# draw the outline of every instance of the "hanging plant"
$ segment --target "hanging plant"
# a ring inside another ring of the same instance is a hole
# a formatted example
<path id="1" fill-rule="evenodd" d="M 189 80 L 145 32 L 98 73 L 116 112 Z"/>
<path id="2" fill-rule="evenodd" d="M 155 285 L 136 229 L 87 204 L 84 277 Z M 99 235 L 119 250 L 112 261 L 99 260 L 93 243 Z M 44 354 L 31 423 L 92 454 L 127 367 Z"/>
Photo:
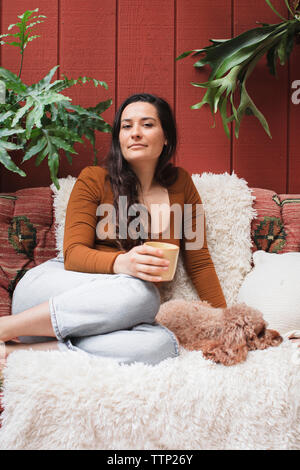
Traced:
<path id="1" fill-rule="evenodd" d="M 201 68 L 208 64 L 211 68 L 211 73 L 207 82 L 199 83 L 191 82 L 194 87 L 208 88 L 201 102 L 190 107 L 194 109 L 200 109 L 204 104 L 208 104 L 213 116 L 219 111 L 221 115 L 226 136 L 230 137 L 229 123 L 234 122 L 235 137 L 238 139 L 241 122 L 245 114 L 252 114 L 257 118 L 271 139 L 271 135 L 267 121 L 247 92 L 246 86 L 247 80 L 262 57 L 266 55 L 268 69 L 272 75 L 277 76 L 276 67 L 279 59 L 280 65 L 284 65 L 289 57 L 296 39 L 300 37 L 300 15 L 299 6 L 300 0 L 294 1 L 292 6 L 285 0 L 284 1 L 292 18 L 288 19 L 281 16 L 269 0 L 265 0 L 268 5 L 282 21 L 277 24 L 258 23 L 262 25 L 245 32 L 231 39 L 210 39 L 212 45 L 203 48 L 185 52 L 175 59 L 179 60 L 191 55 L 195 56 L 206 55 L 195 63 L 194 67 Z M 232 115 L 227 115 L 228 104 Z"/>
<path id="2" fill-rule="evenodd" d="M 0 45 L 9 45 L 19 48 L 21 55 L 20 66 L 18 75 L 0 66 L 0 163 L 8 169 L 23 177 L 27 175 L 14 162 L 12 158 L 14 151 L 22 149 L 24 153 L 22 163 L 36 156 L 35 166 L 38 166 L 47 157 L 52 182 L 59 190 L 59 185 L 57 177 L 59 168 L 60 154 L 65 155 L 71 165 L 72 163 L 72 154 L 77 154 L 73 147 L 76 142 L 83 143 L 83 136 L 91 142 L 94 155 L 94 164 L 97 164 L 97 150 L 95 144 L 95 131 L 111 132 L 111 127 L 100 115 L 113 104 L 111 99 L 99 103 L 94 107 L 85 108 L 78 105 L 71 104 L 71 99 L 60 92 L 77 84 L 93 83 L 95 87 L 102 86 L 106 89 L 108 88 L 106 82 L 87 77 L 80 77 L 76 79 L 68 79 L 64 74 L 62 79 L 51 81 L 59 66 L 54 66 L 43 79 L 36 83 L 29 86 L 21 81 L 21 76 L 25 47 L 32 41 L 41 36 L 32 34 L 32 28 L 43 22 L 46 16 L 34 14 L 38 12 L 38 8 L 34 10 L 29 10 L 18 17 L 21 21 L 8 27 L 8 31 L 16 29 L 16 33 L 8 33 L 0 35 Z"/>

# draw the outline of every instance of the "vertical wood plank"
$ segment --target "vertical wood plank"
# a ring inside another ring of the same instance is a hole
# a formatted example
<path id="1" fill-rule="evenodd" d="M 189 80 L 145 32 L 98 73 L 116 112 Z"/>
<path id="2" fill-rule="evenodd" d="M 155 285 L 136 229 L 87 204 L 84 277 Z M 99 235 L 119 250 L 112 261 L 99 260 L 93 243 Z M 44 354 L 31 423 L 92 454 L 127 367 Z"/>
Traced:
<path id="1" fill-rule="evenodd" d="M 295 45 L 290 59 L 289 92 L 289 146 L 288 150 L 289 156 L 287 193 L 293 193 L 300 194 L 300 148 L 299 139 L 300 117 L 300 42 Z M 297 89 L 292 87 L 293 82 L 298 81 Z M 292 96 L 295 91 L 297 93 L 292 102 Z M 297 97 L 298 104 L 294 102 Z"/>
<path id="2" fill-rule="evenodd" d="M 266 57 L 263 57 L 247 81 L 247 90 L 256 105 L 265 117 L 269 125 L 272 139 L 268 137 L 257 119 L 253 116 L 245 116 L 240 127 L 239 139 L 233 141 L 233 167 L 238 176 L 245 178 L 250 187 L 258 187 L 270 189 L 280 192 L 285 192 L 287 173 L 287 131 L 288 67 L 278 65 L 278 80 L 269 73 L 266 63 Z M 253 0 L 250 7 L 250 2 L 234 0 L 234 36 L 257 26 L 256 21 L 274 24 L 279 23 L 280 19 L 272 11 L 265 2 L 258 0 Z M 286 17 L 286 9 L 282 0 L 275 0 L 271 2 L 282 15 Z"/>
<path id="3" fill-rule="evenodd" d="M 2 16 L 2 10 L 3 6 L 1 1 L 0 3 L 0 28 L 1 32 L 3 31 Z M 1 175 L 2 177 L 2 170 L 3 166 L 4 165 L 0 164 L 0 194 L 2 191 L 2 180 Z M 0 63 L 2 66 L 2 48 L 0 45 Z"/>
<path id="4" fill-rule="evenodd" d="M 208 78 L 211 71 L 210 67 L 200 70 L 192 66 L 197 59 L 189 57 L 176 62 L 176 115 L 179 133 L 179 147 L 177 163 L 194 173 L 201 173 L 205 171 L 218 173 L 230 170 L 230 154 L 231 150 L 230 141 L 225 135 L 220 117 L 216 116 L 216 128 L 212 128 L 213 118 L 207 104 L 199 110 L 191 110 L 190 106 L 201 101 L 205 93 L 206 89 L 197 88 L 191 85 L 190 82 L 205 82 Z M 227 38 L 231 37 L 231 3 L 227 0 L 219 1 L 217 8 L 208 0 L 199 1 L 195 0 L 177 0 L 176 45 L 176 57 L 185 51 L 201 48 L 210 45 L 209 39 Z"/>
<path id="5" fill-rule="evenodd" d="M 7 0 L 2 0 L 2 31 L 6 33 L 9 25 L 17 23 L 19 21 L 17 17 L 27 10 L 32 10 L 39 8 L 38 14 L 43 14 L 47 16 L 44 23 L 37 25 L 33 31 L 41 36 L 28 44 L 25 50 L 23 66 L 21 77 L 22 81 L 29 85 L 37 82 L 46 75 L 53 66 L 57 65 L 57 0 L 49 2 L 48 0 Z M 14 159 L 15 163 L 26 172 L 27 177 L 25 178 L 7 170 L 1 165 L 1 191 L 14 191 L 26 187 L 36 187 L 49 185 L 51 181 L 46 160 L 38 168 L 34 164 L 35 157 L 21 166 L 23 154 L 19 151 Z M 20 59 L 20 50 L 12 46 L 1 46 L 2 51 L 1 58 L 1 65 L 6 68 L 17 74 L 19 73 Z"/>
<path id="6" fill-rule="evenodd" d="M 109 87 L 107 91 L 102 87 L 95 88 L 93 84 L 77 85 L 65 91 L 66 95 L 73 99 L 72 103 L 87 107 L 96 105 L 99 101 L 103 101 L 114 97 L 115 91 L 115 75 L 116 1 L 108 0 L 90 0 L 86 3 L 79 0 L 61 0 L 60 25 L 60 71 L 70 78 L 77 78 L 82 75 L 106 81 Z M 59 176 L 63 177 L 70 173 L 76 177 L 83 167 L 93 164 L 94 157 L 91 145 L 88 141 L 85 147 L 81 144 L 74 146 L 79 155 L 74 155 L 71 167 L 66 158 L 61 161 Z M 107 152 L 110 140 L 110 134 L 97 132 L 96 140 L 99 164 Z M 102 115 L 107 122 L 112 123 L 114 112 L 114 105 Z"/>
<path id="7" fill-rule="evenodd" d="M 146 92 L 156 94 L 167 100 L 171 106 L 174 106 L 174 0 L 152 0 L 150 3 L 138 0 L 120 0 L 119 4 L 118 19 L 118 79 L 117 89 L 118 105 L 132 93 Z"/>

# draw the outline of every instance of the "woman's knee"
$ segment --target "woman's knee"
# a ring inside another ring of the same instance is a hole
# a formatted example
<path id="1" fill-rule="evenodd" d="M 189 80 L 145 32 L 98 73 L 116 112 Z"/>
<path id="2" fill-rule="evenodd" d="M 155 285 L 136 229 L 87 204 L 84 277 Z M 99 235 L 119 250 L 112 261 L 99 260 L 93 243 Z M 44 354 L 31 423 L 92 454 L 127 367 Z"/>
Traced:
<path id="1" fill-rule="evenodd" d="M 157 323 L 152 324 L 146 323 L 142 323 L 129 330 L 116 331 L 109 334 L 90 336 L 79 338 L 71 338 L 64 343 L 64 347 L 75 350 L 80 350 L 95 356 L 110 358 L 116 360 L 121 364 L 132 364 L 138 362 L 150 365 L 155 365 L 166 359 L 175 357 L 179 355 L 179 347 L 175 336 L 171 331 Z"/>
<path id="2" fill-rule="evenodd" d="M 147 322 L 145 323 L 153 323 L 158 312 L 160 307 L 160 295 L 158 290 L 154 284 L 137 278 L 131 278 L 130 285 L 127 286 L 130 291 L 130 308 L 133 314 L 133 315 L 137 315 L 139 323 Z"/>
<path id="3" fill-rule="evenodd" d="M 146 325 L 147 328 L 151 327 L 151 334 L 149 330 L 148 344 L 146 348 L 141 349 L 137 354 L 135 361 L 139 362 L 143 362 L 145 364 L 155 365 L 165 360 L 179 355 L 179 347 L 175 335 L 171 331 L 157 323 L 154 325 Z M 142 328 L 145 325 L 141 325 Z"/>

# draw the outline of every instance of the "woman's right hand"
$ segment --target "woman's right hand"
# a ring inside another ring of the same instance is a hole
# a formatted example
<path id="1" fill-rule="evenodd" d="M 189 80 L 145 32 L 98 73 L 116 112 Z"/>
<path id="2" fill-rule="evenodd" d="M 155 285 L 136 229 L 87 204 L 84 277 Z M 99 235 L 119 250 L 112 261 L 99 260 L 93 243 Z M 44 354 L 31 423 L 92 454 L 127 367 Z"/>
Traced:
<path id="1" fill-rule="evenodd" d="M 126 253 L 118 255 L 114 262 L 113 269 L 114 273 L 121 273 L 130 275 L 151 282 L 160 282 L 161 280 L 160 273 L 167 270 L 169 265 L 169 261 L 163 257 L 163 251 L 145 244 L 134 247 Z"/>

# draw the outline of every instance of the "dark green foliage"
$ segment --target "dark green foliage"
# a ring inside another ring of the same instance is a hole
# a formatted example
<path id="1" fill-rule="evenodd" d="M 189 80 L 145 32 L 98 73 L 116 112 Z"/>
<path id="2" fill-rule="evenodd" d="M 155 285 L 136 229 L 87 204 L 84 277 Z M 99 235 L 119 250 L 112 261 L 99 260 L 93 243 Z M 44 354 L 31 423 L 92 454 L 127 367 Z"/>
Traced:
<path id="1" fill-rule="evenodd" d="M 94 154 L 94 161 L 96 161 L 97 150 L 95 146 L 95 131 L 111 132 L 111 127 L 100 115 L 113 104 L 111 99 L 99 103 L 94 107 L 84 108 L 80 106 L 71 104 L 71 99 L 61 93 L 64 90 L 78 84 L 82 85 L 88 82 L 93 83 L 95 87 L 102 86 L 107 89 L 107 83 L 88 77 L 80 77 L 76 79 L 68 79 L 65 75 L 62 79 L 51 81 L 60 66 L 54 66 L 43 79 L 36 83 L 28 86 L 20 80 L 24 51 L 28 43 L 39 36 L 31 34 L 31 28 L 44 21 L 45 15 L 34 15 L 39 9 L 27 11 L 18 17 L 21 21 L 8 27 L 9 32 L 12 28 L 17 28 L 18 32 L 1 35 L 0 39 L 13 37 L 14 41 L 8 42 L 1 41 L 2 45 L 10 45 L 20 48 L 21 58 L 19 76 L 0 66 L 0 77 L 1 85 L 5 87 L 4 99 L 0 106 L 0 162 L 9 170 L 17 173 L 21 176 L 27 176 L 13 161 L 11 155 L 12 151 L 23 149 L 24 153 L 22 163 L 36 156 L 35 163 L 37 167 L 47 156 L 51 179 L 58 188 L 59 186 L 57 178 L 60 158 L 62 154 L 66 156 L 70 164 L 72 163 L 72 155 L 77 153 L 74 149 L 74 144 L 78 142 L 83 143 L 83 136 L 91 142 Z"/>

